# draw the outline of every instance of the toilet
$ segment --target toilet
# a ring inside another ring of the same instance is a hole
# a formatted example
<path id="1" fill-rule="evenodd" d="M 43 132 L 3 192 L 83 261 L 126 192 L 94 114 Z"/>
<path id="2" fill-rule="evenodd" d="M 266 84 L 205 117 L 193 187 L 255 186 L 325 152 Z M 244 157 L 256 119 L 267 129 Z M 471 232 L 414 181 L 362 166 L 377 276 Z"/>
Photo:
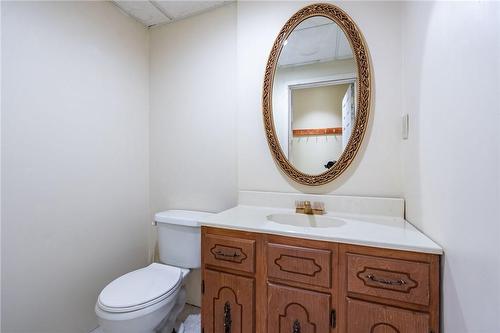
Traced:
<path id="1" fill-rule="evenodd" d="M 128 273 L 116 279 L 107 285 L 101 292 L 96 303 L 95 310 L 101 330 L 107 333 L 171 333 L 178 315 L 184 308 L 186 297 L 184 282 L 191 269 L 200 268 L 200 221 L 212 213 L 181 210 L 170 210 L 155 214 L 155 222 L 158 227 L 158 239 L 160 263 L 153 263 L 148 266 Z"/>

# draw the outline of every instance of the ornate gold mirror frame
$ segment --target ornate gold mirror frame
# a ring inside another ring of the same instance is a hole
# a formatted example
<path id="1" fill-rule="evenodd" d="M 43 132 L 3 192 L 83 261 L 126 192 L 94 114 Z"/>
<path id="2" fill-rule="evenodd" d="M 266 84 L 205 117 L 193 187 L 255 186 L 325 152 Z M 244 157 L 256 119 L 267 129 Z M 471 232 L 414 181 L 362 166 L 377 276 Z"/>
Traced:
<path id="1" fill-rule="evenodd" d="M 360 31 L 352 19 L 341 9 L 331 4 L 320 3 L 310 5 L 300 10 L 291 17 L 282 28 L 277 37 L 270 53 L 265 72 L 263 91 L 263 113 L 265 129 L 268 143 L 271 151 L 276 162 L 285 173 L 295 181 L 301 184 L 313 186 L 323 185 L 330 182 L 342 174 L 353 161 L 360 147 L 368 125 L 371 100 L 371 76 L 368 50 L 363 37 Z M 298 24 L 311 16 L 324 16 L 334 21 L 345 33 L 355 56 L 357 67 L 357 105 L 355 123 L 351 136 L 346 147 L 334 166 L 319 175 L 310 175 L 297 170 L 288 160 L 284 154 L 279 143 L 274 125 L 272 110 L 272 104 L 273 84 L 276 66 L 285 40 Z"/>

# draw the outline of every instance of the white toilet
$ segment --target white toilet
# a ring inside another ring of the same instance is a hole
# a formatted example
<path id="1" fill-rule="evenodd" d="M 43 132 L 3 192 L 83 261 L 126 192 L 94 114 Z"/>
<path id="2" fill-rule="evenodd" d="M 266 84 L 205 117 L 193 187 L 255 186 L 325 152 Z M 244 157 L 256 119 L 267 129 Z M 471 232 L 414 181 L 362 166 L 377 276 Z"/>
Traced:
<path id="1" fill-rule="evenodd" d="M 200 268 L 200 220 L 204 217 L 211 215 L 211 213 L 177 210 L 171 210 L 155 214 L 155 220 L 158 226 L 158 239 L 160 260 L 162 264 L 154 263 L 146 267 L 128 273 L 116 279 L 106 286 L 99 295 L 95 310 L 102 331 L 108 333 L 151 333 L 156 332 L 171 333 L 177 317 L 184 307 L 186 299 L 184 280 L 191 268 Z"/>

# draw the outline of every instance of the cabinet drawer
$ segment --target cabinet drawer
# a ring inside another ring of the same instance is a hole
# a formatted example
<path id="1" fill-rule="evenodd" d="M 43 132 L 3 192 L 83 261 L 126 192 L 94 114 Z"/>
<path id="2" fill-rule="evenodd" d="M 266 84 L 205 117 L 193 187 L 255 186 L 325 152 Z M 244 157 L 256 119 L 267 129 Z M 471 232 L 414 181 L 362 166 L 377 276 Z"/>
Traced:
<path id="1" fill-rule="evenodd" d="M 306 248 L 272 243 L 267 243 L 267 259 L 268 277 L 275 278 L 329 288 L 331 285 L 331 264 L 332 252 L 329 250 Z"/>
<path id="2" fill-rule="evenodd" d="M 362 255 L 347 253 L 347 275 L 348 291 L 357 293 L 426 306 L 429 305 L 430 297 L 430 265 L 427 263 Z"/>
<path id="3" fill-rule="evenodd" d="M 415 312 L 387 306 L 354 300 L 348 298 L 347 303 L 348 310 L 347 333 L 387 332 L 412 333 L 429 333 L 429 315 L 426 313 Z"/>
<path id="4" fill-rule="evenodd" d="M 209 265 L 238 270 L 253 273 L 255 270 L 255 240 L 244 239 L 210 234 L 205 234 L 203 240 L 203 246 L 204 264 Z"/>

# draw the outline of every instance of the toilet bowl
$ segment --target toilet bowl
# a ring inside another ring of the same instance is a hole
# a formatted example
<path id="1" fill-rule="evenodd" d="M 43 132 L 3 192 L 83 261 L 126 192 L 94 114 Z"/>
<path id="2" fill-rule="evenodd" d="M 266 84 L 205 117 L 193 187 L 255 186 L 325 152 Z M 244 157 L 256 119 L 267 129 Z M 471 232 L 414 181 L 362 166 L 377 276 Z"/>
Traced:
<path id="1" fill-rule="evenodd" d="M 178 314 L 183 308 L 185 301 L 185 291 L 183 285 L 183 281 L 189 270 L 162 264 L 154 263 L 149 266 L 126 274 L 115 280 L 103 289 L 96 304 L 95 309 L 102 331 L 113 333 L 117 332 L 128 333 L 149 333 L 162 331 L 167 325 L 165 318 L 169 318 L 173 325 Z"/>
<path id="2" fill-rule="evenodd" d="M 156 214 L 155 219 L 159 228 L 158 237 L 160 257 L 161 263 L 153 263 L 146 267 L 128 273 L 114 280 L 101 291 L 95 306 L 95 310 L 101 330 L 106 333 L 171 333 L 179 314 L 184 307 L 186 301 L 185 278 L 189 273 L 191 268 L 200 268 L 200 220 L 211 214 L 202 212 L 172 210 Z"/>

